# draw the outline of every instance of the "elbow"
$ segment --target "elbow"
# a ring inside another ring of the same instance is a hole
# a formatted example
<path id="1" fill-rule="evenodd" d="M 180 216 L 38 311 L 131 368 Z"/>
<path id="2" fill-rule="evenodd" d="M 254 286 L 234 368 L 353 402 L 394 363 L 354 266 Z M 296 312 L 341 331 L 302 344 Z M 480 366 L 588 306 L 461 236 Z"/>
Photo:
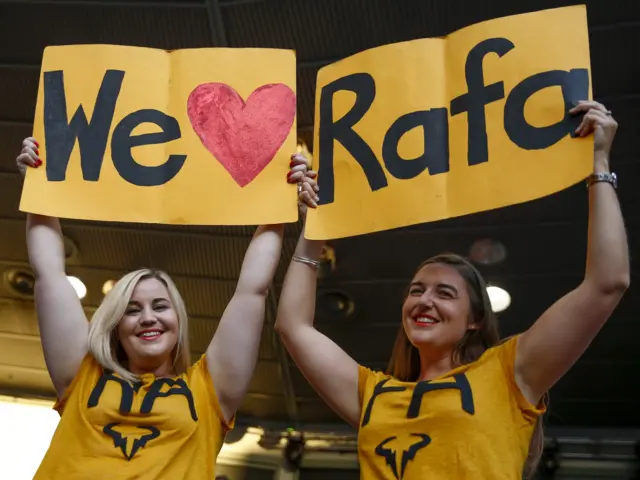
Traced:
<path id="1" fill-rule="evenodd" d="M 625 272 L 625 273 L 609 278 L 594 279 L 593 286 L 599 295 L 606 297 L 612 297 L 621 298 L 630 286 L 630 276 L 629 272 Z"/>
<path id="2" fill-rule="evenodd" d="M 279 315 L 278 315 L 275 322 L 274 327 L 275 332 L 281 337 L 286 334 L 287 329 L 286 327 L 286 323 L 281 320 L 281 316 Z"/>

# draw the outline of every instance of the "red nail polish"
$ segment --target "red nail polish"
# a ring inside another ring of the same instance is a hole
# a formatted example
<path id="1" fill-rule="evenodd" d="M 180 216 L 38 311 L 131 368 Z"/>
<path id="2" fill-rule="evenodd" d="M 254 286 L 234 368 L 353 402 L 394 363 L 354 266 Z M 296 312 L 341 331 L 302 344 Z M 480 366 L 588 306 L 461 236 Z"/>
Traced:
<path id="1" fill-rule="evenodd" d="M 39 155 L 39 151 L 37 148 L 35 151 L 36 155 Z"/>
<path id="2" fill-rule="evenodd" d="M 288 172 L 287 175 L 287 179 L 289 179 L 291 177 L 292 173 L 293 172 Z"/>
<path id="3" fill-rule="evenodd" d="M 42 162 L 39 158 L 37 161 L 36 159 L 35 166 L 36 168 L 42 165 Z"/>
<path id="4" fill-rule="evenodd" d="M 39 149 L 39 143 L 36 141 L 34 141 L 34 142 L 37 148 L 38 147 Z"/>

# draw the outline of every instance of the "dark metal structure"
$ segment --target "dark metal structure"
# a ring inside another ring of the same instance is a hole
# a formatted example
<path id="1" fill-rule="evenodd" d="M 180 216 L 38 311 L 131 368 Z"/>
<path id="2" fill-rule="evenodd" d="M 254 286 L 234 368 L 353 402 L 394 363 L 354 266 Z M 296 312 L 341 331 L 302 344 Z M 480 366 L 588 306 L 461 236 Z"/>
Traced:
<path id="1" fill-rule="evenodd" d="M 0 0 L 0 276 L 0 391 L 14 395 L 53 396 L 44 366 L 29 288 L 30 275 L 24 238 L 24 215 L 17 211 L 21 182 L 13 163 L 22 139 L 31 133 L 42 51 L 46 45 L 105 43 L 172 49 L 199 47 L 268 47 L 296 49 L 298 60 L 298 134 L 311 148 L 316 73 L 323 65 L 362 50 L 393 42 L 443 35 L 471 24 L 491 18 L 572 4 L 565 0 L 476 0 L 420 1 L 362 0 L 135 0 Z M 447 250 L 467 255 L 475 241 L 488 238 L 501 242 L 507 257 L 497 264 L 480 267 L 489 282 L 505 287 L 512 296 L 512 306 L 499 316 L 504 336 L 525 330 L 550 304 L 579 283 L 584 273 L 587 225 L 587 193 L 582 184 L 561 193 L 529 203 L 466 217 L 332 242 L 336 266 L 320 281 L 317 325 L 360 362 L 374 368 L 384 368 L 397 330 L 403 290 L 415 267 L 426 257 Z M 637 251 L 640 229 L 636 212 L 640 201 L 640 154 L 637 112 L 640 108 L 640 63 L 633 47 L 640 38 L 640 11 L 635 3 L 587 0 L 595 97 L 610 108 L 620 125 L 612 162 L 620 180 L 619 194 L 626 219 L 632 254 L 632 286 L 618 309 L 581 361 L 552 391 L 548 423 L 555 427 L 640 428 L 640 357 L 638 353 L 640 292 L 633 280 L 639 267 Z M 191 334 L 194 358 L 203 352 L 233 291 L 243 255 L 254 228 L 182 227 L 63 221 L 68 243 L 68 272 L 84 280 L 89 292 L 83 302 L 88 314 L 101 302 L 103 283 L 143 264 L 165 269 L 176 279 L 192 316 Z M 299 230 L 293 224 L 288 227 L 283 258 L 269 302 L 260 359 L 251 388 L 239 415 L 239 422 L 268 426 L 344 430 L 343 423 L 327 408 L 292 363 L 272 329 L 281 282 Z"/>

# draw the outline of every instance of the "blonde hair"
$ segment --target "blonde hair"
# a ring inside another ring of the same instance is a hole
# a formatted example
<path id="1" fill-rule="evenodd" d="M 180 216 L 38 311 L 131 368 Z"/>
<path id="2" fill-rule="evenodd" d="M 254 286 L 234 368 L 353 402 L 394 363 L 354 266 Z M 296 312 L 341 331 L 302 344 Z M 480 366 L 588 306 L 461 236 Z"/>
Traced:
<path id="1" fill-rule="evenodd" d="M 479 326 L 477 330 L 468 330 L 452 352 L 452 359 L 455 365 L 462 365 L 474 362 L 488 349 L 498 345 L 503 342 L 500 338 L 497 320 L 492 310 L 490 300 L 487 293 L 486 284 L 479 271 L 468 261 L 456 254 L 444 253 L 431 258 L 424 262 L 417 271 L 430 264 L 442 264 L 454 268 L 465 281 L 470 299 L 471 321 Z M 409 340 L 403 325 L 401 325 L 398 332 L 386 373 L 402 381 L 418 382 L 421 371 L 421 365 L 419 351 Z M 523 470 L 523 477 L 529 479 L 533 477 L 541 458 L 544 447 L 544 437 L 542 416 L 538 416 L 535 422 L 534 429 L 529 447 L 529 452 Z M 543 403 L 548 403 L 548 395 L 544 394 Z"/>
<path id="2" fill-rule="evenodd" d="M 166 273 L 162 271 L 144 268 L 129 273 L 122 277 L 107 294 L 91 319 L 88 340 L 88 351 L 104 369 L 115 372 L 124 379 L 130 382 L 135 382 L 139 380 L 138 376 L 128 370 L 128 364 L 126 356 L 117 336 L 117 327 L 126 310 L 136 285 L 143 280 L 154 278 L 164 284 L 168 291 L 170 300 L 177 315 L 178 321 L 178 344 L 172 353 L 174 371 L 178 375 L 186 371 L 191 362 L 188 335 L 188 317 L 184 302 L 174 283 Z"/>

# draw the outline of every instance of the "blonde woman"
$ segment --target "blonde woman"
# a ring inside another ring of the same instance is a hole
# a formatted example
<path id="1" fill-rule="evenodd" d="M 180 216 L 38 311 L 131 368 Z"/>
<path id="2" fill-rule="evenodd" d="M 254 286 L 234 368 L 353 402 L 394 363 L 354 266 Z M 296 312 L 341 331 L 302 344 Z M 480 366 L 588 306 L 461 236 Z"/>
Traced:
<path id="1" fill-rule="evenodd" d="M 61 413 L 61 420 L 35 478 L 51 480 L 133 478 L 156 479 L 210 479 L 214 477 L 215 461 L 227 431 L 233 427 L 235 414 L 246 394 L 256 361 L 264 316 L 265 298 L 281 254 L 283 225 L 259 227 L 246 253 L 235 293 L 224 313 L 206 353 L 192 366 L 190 360 L 187 311 L 178 290 L 166 273 L 148 269 L 131 272 L 118 281 L 88 323 L 80 302 L 65 275 L 64 253 L 59 222 L 57 218 L 28 214 L 26 235 L 30 262 L 36 277 L 35 300 L 45 361 L 58 398 L 55 408 Z M 27 137 L 16 163 L 24 176 L 27 167 L 39 168 L 41 164 L 37 140 Z M 306 161 L 301 155 L 294 155 L 287 181 L 298 184 L 306 170 Z"/>
<path id="2" fill-rule="evenodd" d="M 598 102 L 584 101 L 571 111 L 585 116 L 577 132 L 582 136 L 594 133 L 594 174 L 588 178 L 589 210 L 588 250 L 585 276 L 581 284 L 549 308 L 527 331 L 501 343 L 483 278 L 475 268 L 459 256 L 447 254 L 436 256 L 421 265 L 408 286 L 401 314 L 402 321 L 387 372 L 376 372 L 357 364 L 355 360 L 313 326 L 317 261 L 323 244 L 300 237 L 282 289 L 276 326 L 287 348 L 306 378 L 330 407 L 358 431 L 358 453 L 362 479 L 515 480 L 532 471 L 541 453 L 542 441 L 540 417 L 545 410 L 544 395 L 578 360 L 615 308 L 629 285 L 630 277 L 627 240 L 616 192 L 616 178 L 609 172 L 609 155 L 617 126 L 609 111 Z M 307 172 L 300 198 L 311 206 L 316 189 L 315 172 Z M 366 325 L 361 330 L 366 339 Z"/>

